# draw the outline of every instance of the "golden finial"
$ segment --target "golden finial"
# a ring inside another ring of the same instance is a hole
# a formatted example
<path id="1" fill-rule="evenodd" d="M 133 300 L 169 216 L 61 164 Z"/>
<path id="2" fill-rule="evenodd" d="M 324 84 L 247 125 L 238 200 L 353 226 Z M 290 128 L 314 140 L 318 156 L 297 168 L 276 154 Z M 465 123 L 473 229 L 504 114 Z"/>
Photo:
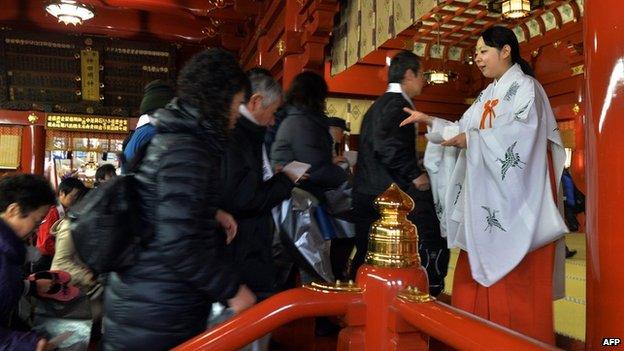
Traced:
<path id="1" fill-rule="evenodd" d="M 414 206 L 414 201 L 394 183 L 387 190 L 376 198 L 375 203 L 382 217 L 373 224 L 370 229 L 368 251 L 366 257 L 366 263 L 376 266 L 402 268 L 420 265 L 420 258 L 418 254 L 418 238 L 416 226 L 407 219 L 407 214 L 413 210 Z"/>

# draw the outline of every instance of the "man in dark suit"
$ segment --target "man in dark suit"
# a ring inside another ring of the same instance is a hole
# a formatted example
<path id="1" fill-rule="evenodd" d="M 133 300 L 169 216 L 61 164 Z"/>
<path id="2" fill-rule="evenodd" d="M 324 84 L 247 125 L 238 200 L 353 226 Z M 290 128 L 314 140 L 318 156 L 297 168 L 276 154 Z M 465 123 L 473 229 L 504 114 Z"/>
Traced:
<path id="1" fill-rule="evenodd" d="M 416 149 L 416 129 L 414 125 L 399 126 L 407 114 L 402 110 L 406 107 L 413 108 L 412 98 L 420 94 L 424 84 L 423 70 L 416 55 L 408 51 L 402 51 L 391 60 L 388 76 L 389 84 L 387 92 L 377 99 L 364 116 L 361 128 L 357 166 L 354 183 L 353 203 L 356 220 L 356 244 L 357 252 L 353 261 L 354 267 L 353 274 L 364 261 L 368 243 L 368 235 L 371 224 L 380 217 L 374 206 L 374 199 L 383 192 L 394 182 L 414 200 L 415 207 L 408 217 L 418 227 L 419 239 L 419 251 L 423 265 L 428 271 L 431 294 L 436 295 L 443 290 L 449 255 L 445 239 L 441 237 L 438 219 L 436 215 L 428 175 L 419 167 Z"/>
<path id="2" fill-rule="evenodd" d="M 272 215 L 272 209 L 283 201 L 289 198 L 296 181 L 295 176 L 284 172 L 274 173 L 271 168 L 264 143 L 266 128 L 274 123 L 274 114 L 282 100 L 282 88 L 265 69 L 254 68 L 247 73 L 252 85 L 252 95 L 246 104 L 240 107 L 241 116 L 230 136 L 227 150 L 223 159 L 222 176 L 224 186 L 222 205 L 224 209 L 233 215 L 238 224 L 238 233 L 228 248 L 231 252 L 235 267 L 239 272 L 242 280 L 257 296 L 261 300 L 277 292 L 276 281 L 276 271 L 272 254 L 272 245 L 275 227 Z"/>

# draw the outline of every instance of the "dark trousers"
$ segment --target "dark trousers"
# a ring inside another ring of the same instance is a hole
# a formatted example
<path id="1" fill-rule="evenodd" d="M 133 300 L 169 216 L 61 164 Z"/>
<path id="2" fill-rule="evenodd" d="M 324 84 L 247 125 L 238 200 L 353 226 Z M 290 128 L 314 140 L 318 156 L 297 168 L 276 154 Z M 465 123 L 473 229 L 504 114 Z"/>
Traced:
<path id="1" fill-rule="evenodd" d="M 432 195 L 430 191 L 419 191 L 411 186 L 406 192 L 415 202 L 414 210 L 408 215 L 408 219 L 417 226 L 419 237 L 419 254 L 421 258 L 421 263 L 427 270 L 429 281 L 430 293 L 435 296 L 444 289 L 444 279 L 447 273 L 449 260 L 449 252 L 445 238 L 441 237 L 439 222 L 434 208 Z M 375 195 L 353 192 L 353 200 L 354 218 L 356 229 L 355 243 L 357 250 L 351 270 L 353 278 L 359 267 L 364 263 L 368 245 L 369 231 L 373 222 L 380 218 L 379 214 L 374 206 Z"/>

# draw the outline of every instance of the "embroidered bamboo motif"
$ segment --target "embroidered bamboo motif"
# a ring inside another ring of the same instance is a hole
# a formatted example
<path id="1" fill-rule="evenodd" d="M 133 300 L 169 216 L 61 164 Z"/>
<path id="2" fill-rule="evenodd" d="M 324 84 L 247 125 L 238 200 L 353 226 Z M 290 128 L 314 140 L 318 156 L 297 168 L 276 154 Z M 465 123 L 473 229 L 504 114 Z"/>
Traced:
<path id="1" fill-rule="evenodd" d="M 520 86 L 518 82 L 513 82 L 513 83 L 508 90 L 504 97 L 504 100 L 507 101 L 511 101 L 511 100 L 516 94 Z"/>
<path id="2" fill-rule="evenodd" d="M 435 211 L 438 216 L 440 216 L 443 212 L 443 207 L 440 203 L 436 202 L 434 204 Z"/>
<path id="3" fill-rule="evenodd" d="M 483 95 L 483 91 L 481 91 L 475 101 L 475 102 L 479 103 L 477 102 L 481 102 L 481 99 Z"/>
<path id="4" fill-rule="evenodd" d="M 455 186 L 459 188 L 459 189 L 456 195 L 453 205 L 456 205 L 457 203 L 462 190 L 462 184 L 458 183 L 456 183 Z"/>
<path id="5" fill-rule="evenodd" d="M 485 102 L 483 113 L 481 117 L 480 126 L 479 130 L 480 129 L 485 129 L 485 124 L 486 118 L 490 117 L 489 118 L 489 128 L 492 128 L 492 122 L 493 120 L 496 116 L 494 109 L 494 107 L 498 104 L 499 100 L 497 99 L 493 99 Z"/>
<path id="6" fill-rule="evenodd" d="M 497 161 L 501 163 L 501 168 L 502 180 L 504 180 L 508 170 L 514 167 L 518 168 L 523 169 L 521 165 L 522 164 L 526 165 L 526 163 L 521 160 L 519 154 L 514 152 L 514 149 L 517 143 L 517 141 L 507 148 L 505 155 L 505 160 L 497 159 Z"/>
<path id="7" fill-rule="evenodd" d="M 507 232 L 506 231 L 496 217 L 497 210 L 493 210 L 486 206 L 480 206 L 485 210 L 486 210 L 488 214 L 486 217 L 486 221 L 487 225 L 485 229 L 484 230 L 489 232 L 490 233 L 491 233 L 493 228 L 495 227 L 503 231 L 503 232 Z"/>
<path id="8" fill-rule="evenodd" d="M 522 119 L 521 116 L 528 108 L 531 103 L 531 101 L 530 100 L 527 104 L 514 114 L 515 115 L 515 119 L 520 120 Z"/>

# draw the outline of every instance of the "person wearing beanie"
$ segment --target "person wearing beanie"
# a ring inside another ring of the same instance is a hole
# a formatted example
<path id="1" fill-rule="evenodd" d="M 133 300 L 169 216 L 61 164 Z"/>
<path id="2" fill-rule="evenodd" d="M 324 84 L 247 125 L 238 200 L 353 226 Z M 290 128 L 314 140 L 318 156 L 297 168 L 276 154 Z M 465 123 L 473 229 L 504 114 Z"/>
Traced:
<path id="1" fill-rule="evenodd" d="M 143 145 L 149 142 L 157 131 L 151 123 L 151 116 L 157 109 L 165 107 L 170 100 L 175 96 L 173 88 L 168 82 L 158 79 L 147 84 L 144 88 L 144 95 L 140 107 L 140 117 L 134 132 L 130 134 L 123 146 L 123 151 L 122 172 L 127 171 L 127 165 L 131 163 L 134 157 Z"/>

